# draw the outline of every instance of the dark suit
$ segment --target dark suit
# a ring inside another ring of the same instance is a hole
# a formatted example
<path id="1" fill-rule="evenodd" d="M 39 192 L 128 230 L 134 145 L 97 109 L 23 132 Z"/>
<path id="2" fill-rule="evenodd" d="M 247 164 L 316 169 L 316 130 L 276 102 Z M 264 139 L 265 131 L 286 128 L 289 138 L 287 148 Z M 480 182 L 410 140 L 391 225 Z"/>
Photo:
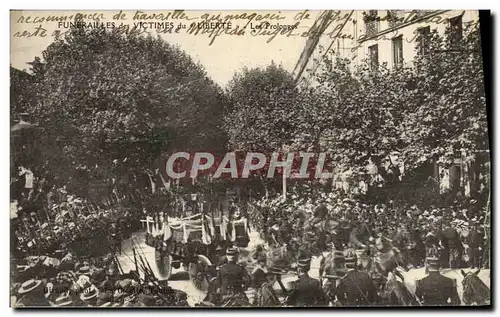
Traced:
<path id="1" fill-rule="evenodd" d="M 344 306 L 372 306 L 378 304 L 380 301 L 375 285 L 367 273 L 354 270 L 347 273 L 340 281 L 336 290 L 336 294 L 339 301 Z"/>
<path id="2" fill-rule="evenodd" d="M 219 276 L 221 283 L 221 296 L 239 294 L 244 294 L 244 284 L 246 284 L 247 274 L 246 270 L 241 266 L 233 262 L 229 262 L 222 266 L 219 271 Z"/>
<path id="3" fill-rule="evenodd" d="M 468 251 L 469 259 L 469 265 L 473 267 L 481 267 L 482 263 L 482 257 L 484 250 L 479 250 L 484 248 L 484 232 L 474 229 L 470 231 L 467 241 L 469 247 Z"/>
<path id="4" fill-rule="evenodd" d="M 319 281 L 306 275 L 302 275 L 295 283 L 295 289 L 289 297 L 287 301 L 288 305 L 299 307 L 322 306 L 328 306 L 328 300 L 326 295 L 325 295 L 323 290 Z"/>
<path id="5" fill-rule="evenodd" d="M 421 300 L 423 305 L 427 306 L 446 305 L 460 305 L 461 302 L 457 292 L 456 284 L 456 280 L 444 276 L 437 272 L 430 272 L 429 275 L 422 279 L 417 281 L 415 295 Z"/>
<path id="6" fill-rule="evenodd" d="M 252 282 L 251 287 L 257 290 L 258 289 L 260 288 L 263 283 L 267 281 L 266 274 L 261 268 L 255 268 L 251 275 L 252 279 Z"/>

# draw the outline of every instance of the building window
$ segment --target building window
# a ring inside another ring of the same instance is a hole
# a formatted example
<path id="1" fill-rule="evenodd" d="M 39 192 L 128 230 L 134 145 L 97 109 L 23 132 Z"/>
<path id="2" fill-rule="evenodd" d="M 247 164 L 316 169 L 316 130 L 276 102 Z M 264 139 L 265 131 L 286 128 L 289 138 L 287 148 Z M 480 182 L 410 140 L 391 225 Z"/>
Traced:
<path id="1" fill-rule="evenodd" d="M 429 52 L 430 40 L 430 28 L 429 26 L 417 29 L 418 35 L 418 41 L 420 45 L 419 51 L 422 56 L 426 56 Z"/>
<path id="2" fill-rule="evenodd" d="M 450 29 L 450 43 L 453 44 L 459 44 L 462 39 L 463 32 L 462 15 L 449 19 Z"/>
<path id="3" fill-rule="evenodd" d="M 379 63 L 378 50 L 378 45 L 376 44 L 368 47 L 369 51 L 369 57 L 370 67 L 373 71 L 374 70 L 378 67 Z"/>
<path id="4" fill-rule="evenodd" d="M 366 37 L 371 37 L 375 35 L 379 32 L 380 26 L 380 19 L 378 16 L 377 10 L 369 10 L 367 14 L 365 13 L 364 19 L 365 25 L 365 33 Z"/>
<path id="5" fill-rule="evenodd" d="M 393 60 L 393 64 L 395 68 L 401 67 L 403 64 L 403 42 L 402 35 L 392 39 Z"/>
<path id="6" fill-rule="evenodd" d="M 412 13 L 415 18 L 418 19 L 422 18 L 434 12 L 433 10 L 412 10 Z"/>
<path id="7" fill-rule="evenodd" d="M 389 27 L 391 28 L 401 24 L 404 23 L 405 19 L 405 11 L 403 10 L 388 10 L 387 13 L 387 19 Z"/>

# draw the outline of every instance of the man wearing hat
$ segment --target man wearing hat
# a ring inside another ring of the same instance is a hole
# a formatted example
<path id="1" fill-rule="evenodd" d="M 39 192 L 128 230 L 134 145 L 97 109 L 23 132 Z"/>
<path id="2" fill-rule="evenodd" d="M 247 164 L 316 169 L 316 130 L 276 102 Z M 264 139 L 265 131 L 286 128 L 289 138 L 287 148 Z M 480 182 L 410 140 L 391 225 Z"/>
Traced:
<path id="1" fill-rule="evenodd" d="M 340 280 L 335 293 L 339 302 L 344 306 L 373 306 L 378 304 L 380 300 L 376 287 L 368 274 L 357 270 L 357 257 L 355 253 L 347 255 L 345 259 L 346 263 L 346 267 L 348 270 L 347 274 Z"/>
<path id="2" fill-rule="evenodd" d="M 15 306 L 20 307 L 46 307 L 51 306 L 50 302 L 45 297 L 43 284 L 41 280 L 30 279 L 22 284 L 18 291 L 17 290 L 19 300 L 16 302 Z"/>
<path id="3" fill-rule="evenodd" d="M 248 286 L 249 282 L 249 278 L 245 268 L 237 264 L 237 251 L 233 248 L 227 248 L 226 253 L 227 263 L 220 268 L 218 276 L 220 280 L 221 286 L 221 295 L 224 301 L 224 296 L 241 296 L 246 299 L 247 299 L 244 289 Z"/>
<path id="4" fill-rule="evenodd" d="M 440 259 L 437 257 L 427 257 L 428 271 L 428 276 L 420 280 L 416 280 L 416 290 L 415 294 L 421 301 L 424 306 L 437 306 L 448 305 L 455 306 L 460 305 L 461 302 L 457 290 L 456 280 L 444 276 L 440 274 Z"/>
<path id="5" fill-rule="evenodd" d="M 121 247 L 122 241 L 122 234 L 121 230 L 117 225 L 116 223 L 112 223 L 109 234 L 109 240 L 112 246 L 113 252 L 114 254 L 118 253 L 120 256 L 122 253 L 122 245 Z"/>
<path id="6" fill-rule="evenodd" d="M 317 279 L 311 278 L 308 274 L 311 262 L 311 256 L 305 252 L 299 255 L 297 262 L 297 270 L 299 278 L 295 283 L 295 286 L 293 291 L 287 300 L 287 305 L 298 307 L 328 306 L 328 300 L 321 286 L 321 284 Z"/>
<path id="7" fill-rule="evenodd" d="M 80 299 L 89 307 L 96 307 L 99 295 L 98 289 L 93 285 L 89 287 L 84 289 L 83 290 L 80 295 Z"/>
<path id="8" fill-rule="evenodd" d="M 480 230 L 476 216 L 470 220 L 469 234 L 467 237 L 469 264 L 472 268 L 482 268 L 482 257 L 484 245 L 485 238 L 483 230 Z"/>
<path id="9" fill-rule="evenodd" d="M 57 298 L 54 303 L 56 307 L 66 307 L 66 308 L 74 306 L 73 305 L 72 297 L 66 294 L 63 294 Z"/>
<path id="10" fill-rule="evenodd" d="M 453 269 L 459 267 L 462 256 L 463 246 L 459 235 L 456 229 L 451 226 L 451 222 L 449 220 L 445 220 L 443 229 L 440 234 L 440 239 L 443 246 L 442 254 L 444 267 Z"/>

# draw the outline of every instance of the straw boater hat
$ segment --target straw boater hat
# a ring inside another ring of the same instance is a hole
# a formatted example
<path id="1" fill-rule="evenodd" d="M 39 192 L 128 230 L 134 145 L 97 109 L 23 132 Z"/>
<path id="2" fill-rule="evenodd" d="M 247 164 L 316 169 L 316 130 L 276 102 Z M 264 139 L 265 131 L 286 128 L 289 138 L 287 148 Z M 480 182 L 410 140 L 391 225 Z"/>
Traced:
<path id="1" fill-rule="evenodd" d="M 355 251 L 350 251 L 352 252 L 347 252 L 345 255 L 345 264 L 347 268 L 355 268 L 355 267 L 357 263 L 357 255 Z"/>
<path id="2" fill-rule="evenodd" d="M 59 296 L 55 301 L 55 305 L 58 307 L 67 307 L 72 305 L 73 303 L 73 302 L 70 296 Z"/>
<path id="3" fill-rule="evenodd" d="M 428 265 L 428 270 L 431 271 L 439 271 L 440 267 L 441 267 L 439 258 L 435 256 L 430 256 L 426 258 L 426 261 Z"/>
<path id="4" fill-rule="evenodd" d="M 236 255 L 236 250 L 233 248 L 231 247 L 226 250 L 226 256 L 228 260 L 234 260 L 234 259 Z"/>
<path id="5" fill-rule="evenodd" d="M 28 293 L 41 286 L 42 282 L 43 281 L 32 279 L 30 279 L 22 284 L 18 291 L 19 294 L 24 294 Z"/>
<path id="6" fill-rule="evenodd" d="M 90 273 L 90 267 L 87 266 L 83 266 L 79 268 L 77 274 L 82 275 L 89 275 Z"/>
<path id="7" fill-rule="evenodd" d="M 83 301 L 87 301 L 98 297 L 99 293 L 98 289 L 94 286 L 91 286 L 83 291 L 80 295 L 80 297 Z"/>
<path id="8" fill-rule="evenodd" d="M 300 254 L 297 260 L 297 266 L 300 268 L 310 268 L 311 260 L 311 256 L 306 252 L 302 253 L 304 254 Z"/>

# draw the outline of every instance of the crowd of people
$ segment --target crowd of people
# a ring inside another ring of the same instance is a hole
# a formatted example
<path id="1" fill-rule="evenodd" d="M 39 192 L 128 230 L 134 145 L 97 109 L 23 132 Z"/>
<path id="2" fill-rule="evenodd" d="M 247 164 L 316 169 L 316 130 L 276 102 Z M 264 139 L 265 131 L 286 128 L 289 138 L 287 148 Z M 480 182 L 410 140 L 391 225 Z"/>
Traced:
<path id="1" fill-rule="evenodd" d="M 280 277 L 284 272 L 282 267 L 267 267 L 269 261 L 261 256 L 254 259 L 255 269 L 251 272 L 237 265 L 235 252 L 230 248 L 226 251 L 227 261 L 218 265 L 219 281 L 217 296 L 231 295 L 233 286 L 246 284 L 256 291 L 250 301 L 253 305 L 266 307 L 286 305 L 295 306 L 308 305 L 321 306 L 336 303 L 352 305 L 341 293 L 335 292 L 308 276 L 311 256 L 320 256 L 331 249 L 345 251 L 369 250 L 380 241 L 397 249 L 406 269 L 422 267 L 427 263 L 428 267 L 451 268 L 489 268 L 489 231 L 485 208 L 473 200 L 446 208 L 434 206 L 424 209 L 417 206 L 401 206 L 393 203 L 372 205 L 349 199 L 340 199 L 332 193 L 313 199 L 299 199 L 293 195 L 288 201 L 264 199 L 236 209 L 234 202 L 230 207 L 249 218 L 249 223 L 272 248 L 285 246 L 299 249 L 293 267 L 299 278 L 292 291 L 283 286 L 283 293 L 287 294 L 285 302 L 279 297 L 272 285 L 281 284 Z M 64 187 L 58 190 L 54 187 L 46 192 L 35 186 L 20 200 L 17 217 L 11 220 L 13 235 L 12 301 L 14 307 L 31 306 L 85 306 L 90 307 L 187 306 L 186 295 L 169 287 L 167 281 L 158 281 L 150 271 L 141 275 L 134 271 L 124 274 L 114 254 L 121 253 L 121 243 L 128 235 L 139 230 L 141 225 L 139 220 L 149 215 L 144 209 L 117 207 L 102 208 L 66 193 Z M 205 303 L 222 303 L 209 290 Z M 317 288 L 326 297 L 311 299 L 309 295 Z M 351 266 L 355 256 L 346 256 L 346 265 Z M 334 290 L 352 287 L 336 283 Z M 46 197 L 46 203 L 39 204 L 41 195 Z M 248 281 L 240 283 L 244 276 Z"/>
<path id="2" fill-rule="evenodd" d="M 426 257 L 432 255 L 440 258 L 443 268 L 489 267 L 489 226 L 486 220 L 486 208 L 479 207 L 478 202 L 471 199 L 468 203 L 445 208 L 432 206 L 427 209 L 422 209 L 415 205 L 409 206 L 402 206 L 379 204 L 371 205 L 348 199 L 333 199 L 333 193 L 315 204 L 310 201 L 283 202 L 278 200 L 261 203 L 258 209 L 257 226 L 262 231 L 266 241 L 276 245 L 295 243 L 301 245 L 309 244 L 313 253 L 317 254 L 329 250 L 332 242 L 338 250 L 366 248 L 378 238 L 383 237 L 404 253 L 408 261 L 408 267 L 422 267 Z"/>
<path id="3" fill-rule="evenodd" d="M 30 256 L 18 262 L 15 268 L 11 286 L 11 306 L 16 307 L 113 307 L 187 306 L 187 295 L 180 291 L 170 288 L 167 281 L 158 281 L 150 271 L 143 274 L 133 271 L 124 274 L 118 261 L 112 256 L 80 258 L 69 252 L 56 259 L 45 256 Z"/>

